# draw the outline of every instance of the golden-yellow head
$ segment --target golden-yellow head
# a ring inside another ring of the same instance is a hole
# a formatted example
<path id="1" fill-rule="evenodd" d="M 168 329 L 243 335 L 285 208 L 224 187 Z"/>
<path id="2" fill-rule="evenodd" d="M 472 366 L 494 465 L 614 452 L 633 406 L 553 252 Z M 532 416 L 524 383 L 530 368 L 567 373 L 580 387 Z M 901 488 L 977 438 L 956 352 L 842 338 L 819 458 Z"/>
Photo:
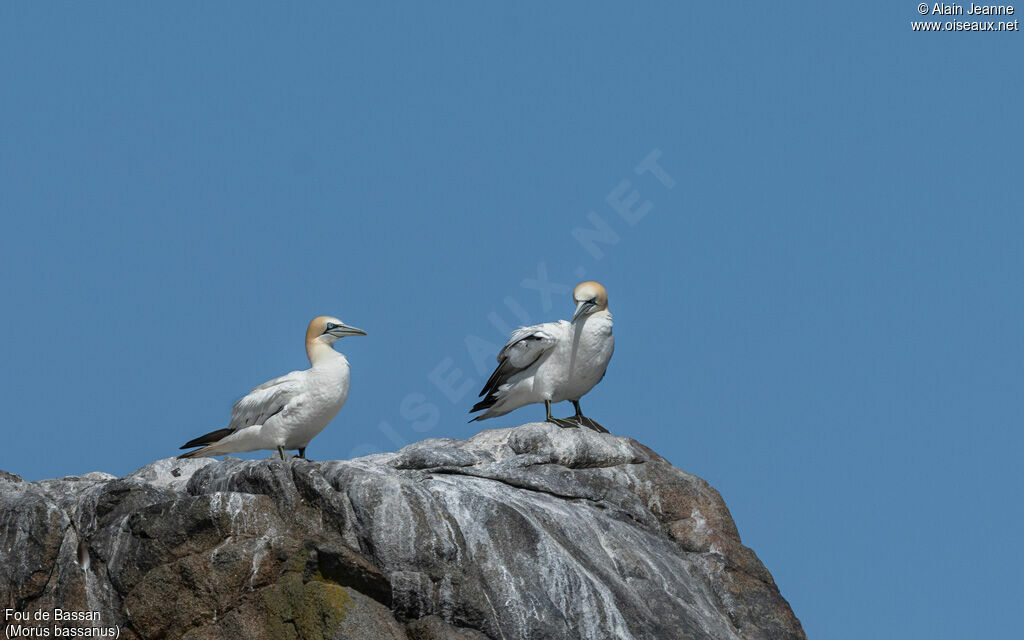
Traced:
<path id="1" fill-rule="evenodd" d="M 347 325 L 337 318 L 329 316 L 318 316 L 309 323 L 306 334 L 306 343 L 309 344 L 315 341 L 320 341 L 330 345 L 338 339 L 343 337 L 356 335 L 363 336 L 368 335 L 363 330 Z"/>
<path id="2" fill-rule="evenodd" d="M 573 292 L 573 299 L 576 306 L 576 310 L 571 320 L 575 321 L 580 318 L 584 318 L 593 313 L 608 309 L 608 298 L 606 288 L 598 282 L 594 281 L 586 281 L 577 285 Z"/>

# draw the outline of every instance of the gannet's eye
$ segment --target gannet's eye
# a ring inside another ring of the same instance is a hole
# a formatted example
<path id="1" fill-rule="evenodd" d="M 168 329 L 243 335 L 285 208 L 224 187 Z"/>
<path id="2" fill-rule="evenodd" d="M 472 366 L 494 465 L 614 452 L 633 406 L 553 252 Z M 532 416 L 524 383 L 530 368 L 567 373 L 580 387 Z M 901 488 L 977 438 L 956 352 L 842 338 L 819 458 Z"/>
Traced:
<path id="1" fill-rule="evenodd" d="M 337 328 L 338 325 L 334 323 L 330 322 L 329 321 L 326 325 L 326 331 L 330 331 L 336 328 Z"/>
<path id="2" fill-rule="evenodd" d="M 596 296 L 586 301 L 591 304 L 596 304 L 596 300 L 597 300 Z"/>

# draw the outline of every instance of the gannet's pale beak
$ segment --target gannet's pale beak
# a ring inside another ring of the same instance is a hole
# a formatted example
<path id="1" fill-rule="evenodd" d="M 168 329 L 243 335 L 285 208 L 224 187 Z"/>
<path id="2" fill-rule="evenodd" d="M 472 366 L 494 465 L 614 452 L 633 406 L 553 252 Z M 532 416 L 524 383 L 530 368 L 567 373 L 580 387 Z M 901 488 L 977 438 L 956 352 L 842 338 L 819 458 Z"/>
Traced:
<path id="1" fill-rule="evenodd" d="M 577 305 L 576 310 L 573 316 L 571 321 L 574 322 L 580 317 L 588 314 L 593 307 L 596 306 L 594 302 L 588 301 L 580 301 Z"/>
<path id="2" fill-rule="evenodd" d="M 364 330 L 343 324 L 339 324 L 327 332 L 338 338 L 349 336 L 366 336 L 367 334 Z"/>

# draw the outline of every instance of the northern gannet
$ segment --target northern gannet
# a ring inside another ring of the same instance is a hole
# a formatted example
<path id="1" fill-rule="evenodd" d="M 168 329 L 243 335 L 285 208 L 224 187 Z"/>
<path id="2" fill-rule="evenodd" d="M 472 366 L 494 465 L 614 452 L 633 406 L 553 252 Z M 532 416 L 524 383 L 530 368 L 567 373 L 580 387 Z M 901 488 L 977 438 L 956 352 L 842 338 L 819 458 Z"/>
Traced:
<path id="1" fill-rule="evenodd" d="M 608 432 L 600 424 L 582 415 L 579 400 L 603 378 L 614 349 L 613 320 L 609 311 L 606 289 L 599 282 L 587 281 L 576 286 L 573 293 L 576 310 L 570 322 L 561 321 L 518 328 L 496 357 L 499 363 L 479 394 L 486 397 L 471 408 L 470 413 L 487 410 L 470 421 L 482 420 L 503 415 L 525 405 L 544 402 L 546 411 L 546 420 L 563 427 L 585 426 L 600 432 Z M 552 418 L 551 403 L 570 400 L 577 411 L 573 419 Z"/>
<path id="2" fill-rule="evenodd" d="M 284 460 L 284 449 L 297 449 L 303 459 L 307 445 L 338 413 L 346 401 L 349 390 L 350 368 L 346 357 L 333 349 L 334 341 L 346 336 L 366 335 L 365 331 L 346 325 L 335 317 L 319 316 L 308 324 L 305 341 L 307 355 L 312 367 L 306 370 L 292 372 L 259 385 L 234 404 L 228 426 L 191 440 L 180 448 L 203 447 L 178 456 L 182 459 L 276 448 Z"/>

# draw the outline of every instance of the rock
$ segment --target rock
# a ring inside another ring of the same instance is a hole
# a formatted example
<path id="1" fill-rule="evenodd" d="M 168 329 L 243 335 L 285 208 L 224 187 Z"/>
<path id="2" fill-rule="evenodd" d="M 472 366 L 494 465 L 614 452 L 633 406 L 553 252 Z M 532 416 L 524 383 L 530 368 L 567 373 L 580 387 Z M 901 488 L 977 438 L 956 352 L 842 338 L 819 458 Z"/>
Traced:
<path id="1" fill-rule="evenodd" d="M 412 640 L 488 640 L 487 636 L 477 630 L 456 627 L 447 623 L 441 618 L 435 615 L 431 615 L 412 622 L 407 625 L 408 637 Z"/>
<path id="2" fill-rule="evenodd" d="M 743 545 L 722 497 L 704 481 L 676 468 L 632 439 L 533 422 L 517 428 L 485 431 L 468 440 L 429 439 L 395 452 L 345 461 L 162 459 L 120 479 L 99 473 L 31 483 L 0 472 L 0 607 L 29 612 L 55 609 L 100 611 L 101 626 L 118 625 L 122 638 L 388 638 L 418 640 L 585 638 L 803 639 L 802 627 L 755 553 Z"/>

